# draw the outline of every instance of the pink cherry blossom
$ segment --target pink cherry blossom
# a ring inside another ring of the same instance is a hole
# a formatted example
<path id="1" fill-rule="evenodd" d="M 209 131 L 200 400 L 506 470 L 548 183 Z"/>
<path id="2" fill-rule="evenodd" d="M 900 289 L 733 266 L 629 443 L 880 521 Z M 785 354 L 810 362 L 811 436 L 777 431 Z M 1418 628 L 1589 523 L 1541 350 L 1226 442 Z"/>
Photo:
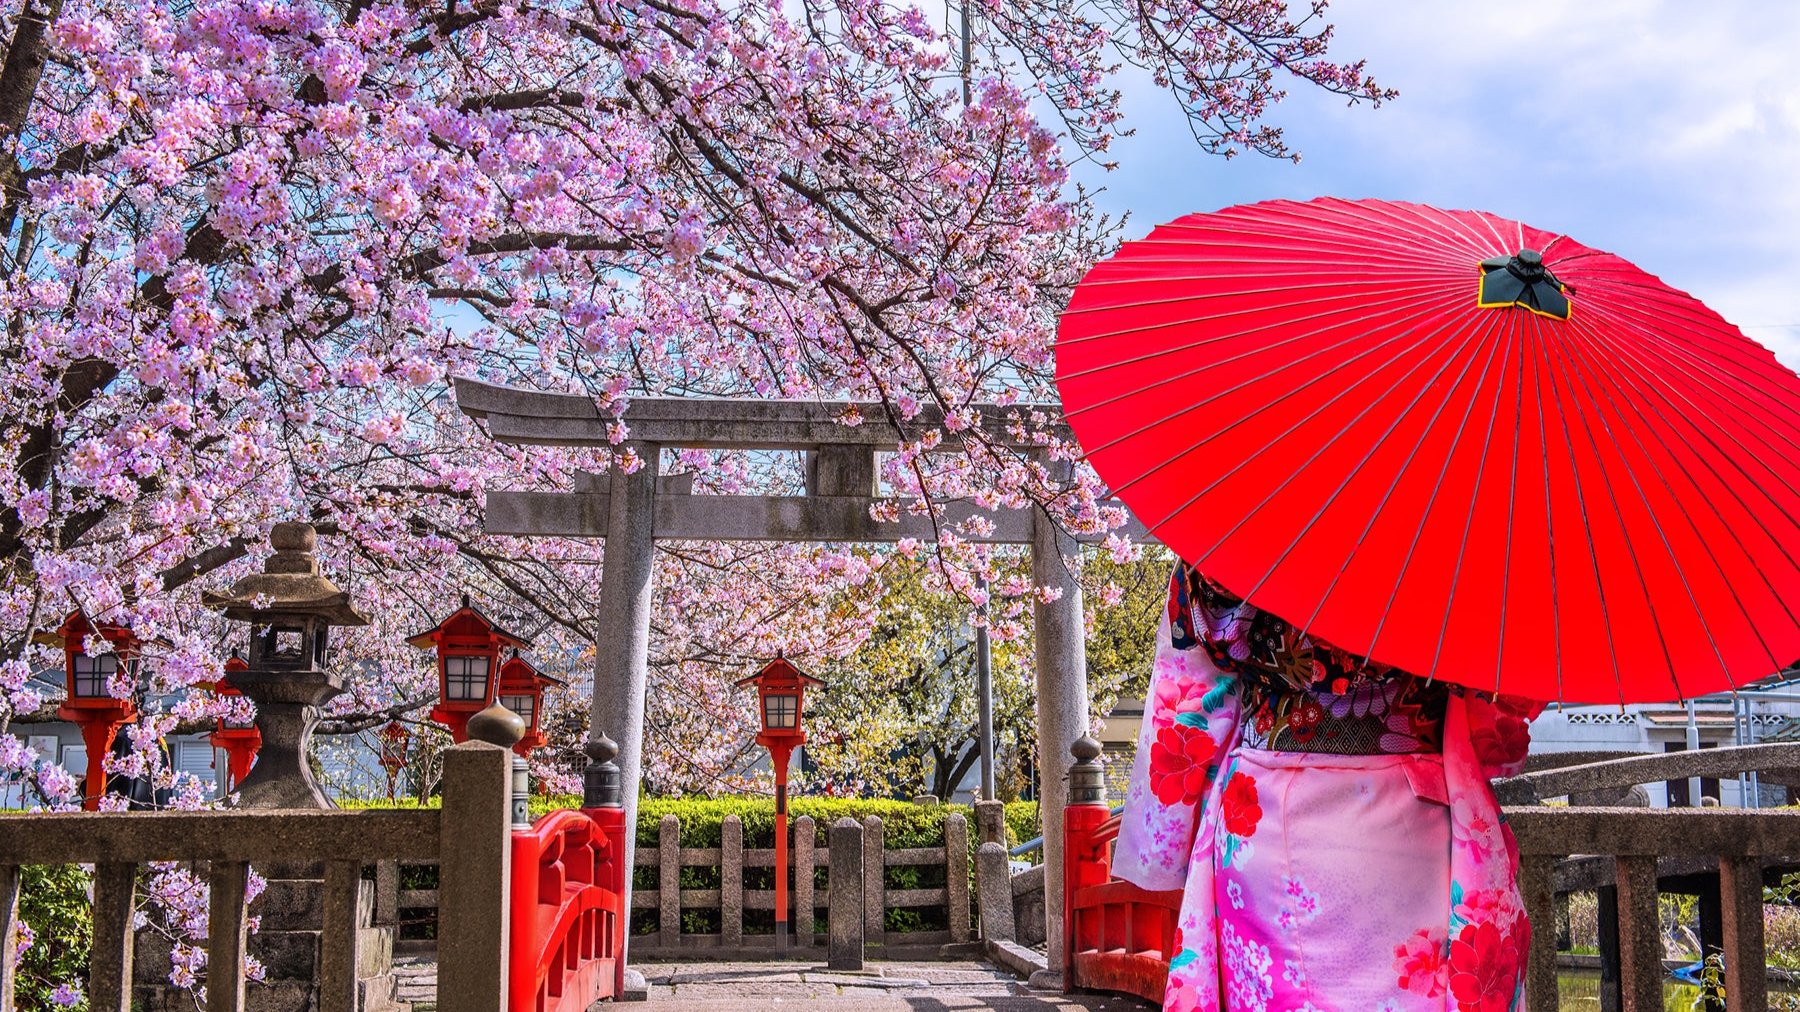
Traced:
<path id="1" fill-rule="evenodd" d="M 899 420 L 904 440 L 880 476 L 921 515 L 943 521 L 945 504 L 1042 509 L 1070 530 L 1100 535 L 1126 520 L 1088 469 L 1060 479 L 1051 466 L 1079 453 L 1037 403 L 1050 401 L 1054 310 L 1118 230 L 1069 177 L 1074 159 L 1104 161 L 1125 123 L 1118 90 L 1128 63 L 1169 89 L 1211 151 L 1289 154 L 1267 111 L 1291 82 L 1376 104 L 1387 97 L 1357 62 L 1333 63 L 1321 2 L 1292 19 L 1278 0 L 1171 3 L 974 1 L 967 102 L 951 30 L 929 6 L 833 0 L 815 6 L 604 0 L 594 3 L 344 4 L 331 0 L 205 0 L 189 5 L 73 0 L 43 9 L 5 0 L 13 35 L 4 80 L 0 290 L 8 365 L 0 379 L 0 731 L 55 704 L 25 686 L 27 672 L 62 663 L 33 639 L 72 611 L 130 627 L 146 642 L 142 668 L 114 677 L 107 691 L 139 703 L 129 754 L 107 761 L 191 806 L 205 803 L 196 784 L 171 768 L 159 744 L 179 727 L 245 711 L 203 693 L 245 631 L 199 606 L 199 589 L 223 587 L 261 564 L 271 523 L 300 517 L 319 526 L 322 565 L 373 619 L 333 640 L 349 689 L 328 708 L 322 739 L 363 734 L 393 718 L 421 727 L 435 687 L 428 656 L 403 641 L 441 618 L 465 591 L 532 631 L 539 651 L 575 680 L 591 664 L 603 542 L 521 540 L 483 534 L 484 493 L 496 489 L 566 490 L 613 467 L 691 473 L 698 493 L 798 492 L 806 478 L 797 456 L 686 450 L 650 461 L 619 423 L 605 447 L 507 447 L 458 411 L 448 381 L 456 375 L 587 396 L 611 415 L 643 396 L 779 397 L 877 402 L 841 415 L 844 426 Z M 755 723 L 728 682 L 757 656 L 843 656 L 873 628 L 888 551 L 840 546 L 668 545 L 659 556 L 647 777 L 653 789 L 713 789 L 732 780 Z M 970 541 L 994 523 L 982 514 L 901 548 L 936 563 L 933 590 L 985 601 L 995 642 L 1023 637 L 1033 601 L 1054 597 L 1001 570 L 1007 554 Z M 204 982 L 204 952 L 189 929 L 205 891 L 171 869 L 156 876 L 151 903 L 179 939 L 169 978 L 188 987 Z M 0 733 L 0 771 L 23 774 L 49 807 L 75 794 L 70 773 L 5 747 Z M 892 522 L 905 507 L 887 499 L 870 516 Z M 567 765 L 543 770 L 567 787 Z"/>

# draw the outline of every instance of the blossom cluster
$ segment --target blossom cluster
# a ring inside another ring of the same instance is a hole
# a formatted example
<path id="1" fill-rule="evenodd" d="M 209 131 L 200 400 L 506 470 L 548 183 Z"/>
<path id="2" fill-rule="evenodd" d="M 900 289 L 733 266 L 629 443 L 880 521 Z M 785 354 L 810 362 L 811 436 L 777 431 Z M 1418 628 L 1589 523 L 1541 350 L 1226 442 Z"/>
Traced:
<path id="1" fill-rule="evenodd" d="M 457 4 L 304 0 L 67 0 L 50 8 L 0 0 L 12 38 L 0 88 L 0 310 L 7 322 L 0 393 L 0 730 L 47 711 L 28 675 L 60 662 L 33 638 L 75 610 L 134 630 L 149 662 L 108 686 L 145 714 L 112 767 L 192 806 L 204 802 L 157 746 L 172 731 L 245 715 L 245 705 L 205 693 L 243 632 L 198 605 L 198 586 L 222 587 L 260 564 L 272 522 L 303 518 L 320 528 L 323 566 L 373 619 L 333 642 L 351 686 L 328 710 L 327 730 L 422 718 L 434 688 L 427 657 L 404 643 L 469 589 L 532 628 L 544 655 L 590 652 L 603 545 L 500 538 L 482 533 L 483 494 L 492 488 L 559 489 L 610 467 L 694 471 L 700 492 L 754 492 L 794 480 L 794 466 L 739 452 L 680 450 L 652 460 L 618 421 L 606 447 L 528 448 L 498 444 L 455 406 L 454 376 L 585 394 L 611 418 L 645 395 L 782 397 L 872 401 L 905 438 L 881 466 L 887 489 L 940 524 L 938 538 L 899 551 L 936 557 L 940 589 L 961 594 L 1000 639 L 1021 637 L 1037 589 L 1015 580 L 993 588 L 988 510 L 1039 506 L 1069 529 L 1101 534 L 1124 522 L 1049 411 L 1053 318 L 1069 288 L 1117 232 L 1070 179 L 1071 158 L 1098 155 L 1124 127 L 1117 82 L 1122 62 L 1153 68 L 1214 150 L 1285 151 L 1261 119 L 1286 80 L 1380 101 L 1360 64 L 1331 64 L 1320 2 L 1296 22 L 1278 1 L 972 3 L 968 65 L 949 27 L 904 1 L 828 0 L 803 6 L 699 0 L 478 0 Z M 884 554 L 840 547 L 669 545 L 660 560 L 650 778 L 666 788 L 712 782 L 753 732 L 723 673 L 782 648 L 792 655 L 853 649 L 873 615 L 835 592 L 880 584 Z M 73 778 L 0 737 L 0 774 L 27 780 L 45 806 L 69 803 Z M 170 872 L 154 888 L 166 910 L 184 911 L 189 888 Z M 192 946 L 175 967 L 184 982 L 201 977 Z M 960 501 L 976 511 L 953 524 L 944 509 Z"/>

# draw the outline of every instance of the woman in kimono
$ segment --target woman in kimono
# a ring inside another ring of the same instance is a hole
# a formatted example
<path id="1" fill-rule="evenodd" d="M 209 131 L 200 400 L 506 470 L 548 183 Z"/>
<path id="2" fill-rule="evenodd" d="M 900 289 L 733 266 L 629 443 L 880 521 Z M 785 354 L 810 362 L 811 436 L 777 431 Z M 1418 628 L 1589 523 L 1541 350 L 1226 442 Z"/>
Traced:
<path id="1" fill-rule="evenodd" d="M 1115 875 L 1151 890 L 1184 889 L 1164 1009 L 1242 1012 L 1507 1012 L 1518 1001 L 1529 934 L 1517 881 L 1517 847 L 1501 816 L 1488 779 L 1517 772 L 1528 748 L 1527 721 L 1542 705 L 1491 696 L 1384 667 L 1298 633 L 1283 620 L 1239 600 L 1184 565 L 1172 579 L 1113 867 Z"/>

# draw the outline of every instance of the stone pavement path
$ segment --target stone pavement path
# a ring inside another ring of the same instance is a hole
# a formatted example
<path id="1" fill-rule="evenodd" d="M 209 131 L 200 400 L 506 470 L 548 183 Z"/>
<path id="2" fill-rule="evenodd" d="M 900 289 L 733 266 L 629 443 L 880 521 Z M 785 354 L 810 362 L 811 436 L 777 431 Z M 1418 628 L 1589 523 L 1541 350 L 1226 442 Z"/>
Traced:
<path id="1" fill-rule="evenodd" d="M 1132 998 L 1100 995 L 1064 995 L 1058 992 L 1034 991 L 1012 975 L 983 961 L 951 962 L 870 962 L 862 973 L 833 971 L 818 963 L 784 962 L 682 963 L 635 963 L 649 985 L 649 1012 L 680 1006 L 684 1012 L 861 1012 L 949 1012 L 953 1010 L 995 1010 L 999 1012 L 1073 1012 L 1086 1009 L 1131 1012 L 1155 1007 Z"/>

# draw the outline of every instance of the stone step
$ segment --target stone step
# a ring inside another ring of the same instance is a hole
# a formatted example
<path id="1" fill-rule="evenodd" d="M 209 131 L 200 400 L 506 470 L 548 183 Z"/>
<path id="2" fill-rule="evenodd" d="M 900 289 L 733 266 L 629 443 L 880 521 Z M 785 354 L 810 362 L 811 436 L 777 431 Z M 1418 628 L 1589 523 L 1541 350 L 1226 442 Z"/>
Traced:
<path id="1" fill-rule="evenodd" d="M 437 993 L 437 962 L 431 957 L 410 956 L 396 958 L 393 969 L 396 1000 L 404 1005 L 411 1005 L 415 1012 L 424 1012 L 435 1008 Z"/>

